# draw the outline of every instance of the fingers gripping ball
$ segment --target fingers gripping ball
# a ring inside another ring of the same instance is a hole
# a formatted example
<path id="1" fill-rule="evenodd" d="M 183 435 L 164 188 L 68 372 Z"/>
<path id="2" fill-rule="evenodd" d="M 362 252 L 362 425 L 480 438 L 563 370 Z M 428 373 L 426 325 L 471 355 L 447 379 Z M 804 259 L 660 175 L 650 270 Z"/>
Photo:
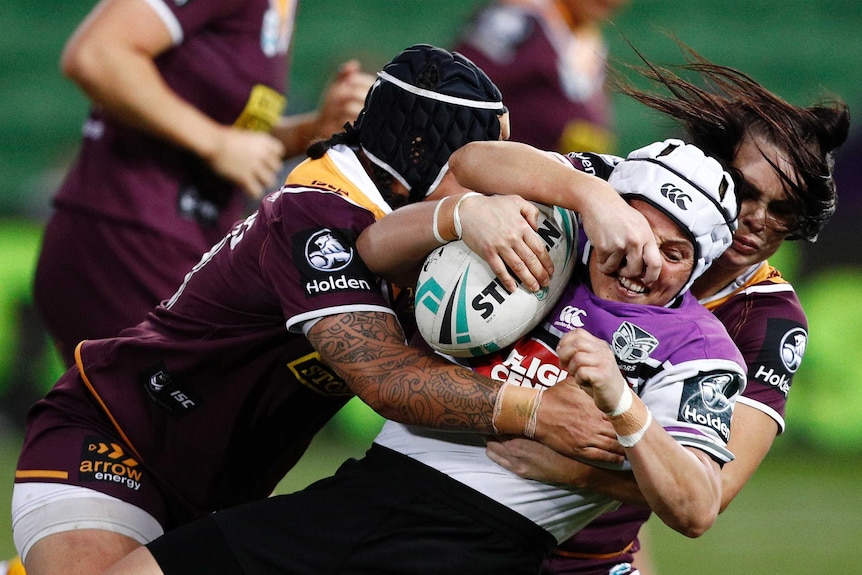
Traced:
<path id="1" fill-rule="evenodd" d="M 571 276 L 576 259 L 578 231 L 576 213 L 561 208 L 535 204 L 540 210 L 538 234 L 548 250 L 555 268 L 550 285 L 534 293 L 520 285 L 513 293 L 508 293 L 483 259 L 469 249 L 462 240 L 448 243 L 430 254 L 422 267 L 416 289 L 416 317 L 418 330 L 430 346 L 439 352 L 458 357 L 478 356 L 496 351 L 516 341 L 539 323 L 544 315 L 555 305 Z"/>

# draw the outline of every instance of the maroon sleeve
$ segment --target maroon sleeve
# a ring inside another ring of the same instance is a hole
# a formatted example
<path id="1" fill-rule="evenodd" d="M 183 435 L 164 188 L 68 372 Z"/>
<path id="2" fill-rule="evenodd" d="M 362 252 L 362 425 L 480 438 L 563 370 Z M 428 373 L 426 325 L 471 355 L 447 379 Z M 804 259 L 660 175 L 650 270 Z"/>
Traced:
<path id="1" fill-rule="evenodd" d="M 261 267 L 266 278 L 279 297 L 288 327 L 297 331 L 304 321 L 335 313 L 391 307 L 382 290 L 381 281 L 368 270 L 355 248 L 356 239 L 363 229 L 375 221 L 372 213 L 351 203 L 334 193 L 314 191 L 282 193 L 267 215 L 268 232 L 266 242 L 261 251 Z"/>
<path id="2" fill-rule="evenodd" d="M 787 399 L 794 376 L 803 358 L 807 341 L 807 320 L 798 298 L 789 284 L 762 283 L 748 288 L 743 294 L 736 296 L 712 311 L 723 323 L 745 358 L 748 371 L 748 381 L 742 401 L 762 410 L 775 419 L 782 432 L 784 428 L 784 416 Z M 782 291 L 772 291 L 777 286 L 784 286 Z"/>

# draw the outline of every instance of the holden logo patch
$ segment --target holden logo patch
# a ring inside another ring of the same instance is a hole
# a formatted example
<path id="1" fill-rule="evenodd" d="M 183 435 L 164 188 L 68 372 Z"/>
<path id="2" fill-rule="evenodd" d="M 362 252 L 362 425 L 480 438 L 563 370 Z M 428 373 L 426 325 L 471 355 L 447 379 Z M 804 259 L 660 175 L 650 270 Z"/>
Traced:
<path id="1" fill-rule="evenodd" d="M 330 272 L 341 270 L 347 267 L 353 259 L 353 248 L 344 246 L 338 238 L 329 229 L 324 228 L 310 236 L 306 243 L 305 250 L 306 259 L 311 266 L 319 271 Z"/>
<path id="2" fill-rule="evenodd" d="M 741 386 L 741 378 L 736 374 L 728 372 L 717 371 L 717 372 L 700 373 L 693 377 L 686 379 L 684 383 L 678 418 L 683 421 L 712 428 L 721 438 L 725 443 L 729 440 L 732 405 L 730 398 L 736 396 Z"/>
<path id="3" fill-rule="evenodd" d="M 660 187 L 661 194 L 676 205 L 676 206 L 682 210 L 688 210 L 688 203 L 691 202 L 691 197 L 671 183 L 665 183 Z"/>
<path id="4" fill-rule="evenodd" d="M 795 373 L 800 365 L 807 345 L 807 333 L 800 326 L 787 332 L 780 341 L 780 354 L 783 364 L 790 373 Z"/>

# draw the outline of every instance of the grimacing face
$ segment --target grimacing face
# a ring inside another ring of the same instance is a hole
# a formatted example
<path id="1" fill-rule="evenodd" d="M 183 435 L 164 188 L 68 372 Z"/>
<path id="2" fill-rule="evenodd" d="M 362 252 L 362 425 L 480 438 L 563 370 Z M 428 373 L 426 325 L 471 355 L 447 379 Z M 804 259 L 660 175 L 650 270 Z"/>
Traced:
<path id="1" fill-rule="evenodd" d="M 788 234 L 787 229 L 794 219 L 793 207 L 787 196 L 781 177 L 777 174 L 770 162 L 780 167 L 785 174 L 791 174 L 791 166 L 781 156 L 778 149 L 761 139 L 746 137 L 742 142 L 734 157 L 733 166 L 743 175 L 744 183 L 738 191 L 741 202 L 738 228 L 733 237 L 733 244 L 712 265 L 740 272 L 752 265 L 763 261 L 775 254 Z"/>
<path id="2" fill-rule="evenodd" d="M 664 213 L 646 202 L 639 200 L 631 200 L 630 205 L 642 213 L 649 223 L 654 233 L 658 247 L 662 257 L 662 267 L 658 279 L 650 288 L 635 280 L 621 277 L 616 273 L 608 276 L 597 269 L 595 252 L 589 256 L 589 275 L 593 291 L 599 297 L 612 301 L 663 306 L 670 302 L 688 280 L 694 266 L 694 249 L 688 234 Z"/>

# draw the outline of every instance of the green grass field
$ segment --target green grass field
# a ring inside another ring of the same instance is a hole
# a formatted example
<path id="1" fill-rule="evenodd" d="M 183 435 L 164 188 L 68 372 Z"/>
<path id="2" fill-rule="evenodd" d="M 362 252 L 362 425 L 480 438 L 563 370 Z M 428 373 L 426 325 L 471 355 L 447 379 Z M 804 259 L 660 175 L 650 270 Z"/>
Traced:
<path id="1" fill-rule="evenodd" d="M 846 456 L 837 457 L 818 452 L 810 453 L 799 447 L 784 449 L 779 438 L 778 446 L 751 481 L 712 529 L 699 539 L 691 540 L 667 528 L 654 517 L 648 525 L 654 560 L 659 575 L 821 575 L 852 572 L 847 568 L 855 564 L 858 545 L 862 538 L 862 493 L 858 481 L 862 474 L 862 458 Z M 356 421 L 357 413 L 365 424 L 358 433 L 347 429 L 348 418 L 336 418 L 318 437 L 305 457 L 280 485 L 278 492 L 292 492 L 319 478 L 332 473 L 345 458 L 361 456 L 380 422 L 373 414 L 369 416 L 363 407 L 352 404 L 350 411 L 354 414 L 350 421 Z M 0 437 L 0 508 L 8 509 L 12 481 L 11 476 L 18 447 L 18 437 Z M 8 513 L 0 513 L 0 559 L 14 554 L 9 529 Z"/>

